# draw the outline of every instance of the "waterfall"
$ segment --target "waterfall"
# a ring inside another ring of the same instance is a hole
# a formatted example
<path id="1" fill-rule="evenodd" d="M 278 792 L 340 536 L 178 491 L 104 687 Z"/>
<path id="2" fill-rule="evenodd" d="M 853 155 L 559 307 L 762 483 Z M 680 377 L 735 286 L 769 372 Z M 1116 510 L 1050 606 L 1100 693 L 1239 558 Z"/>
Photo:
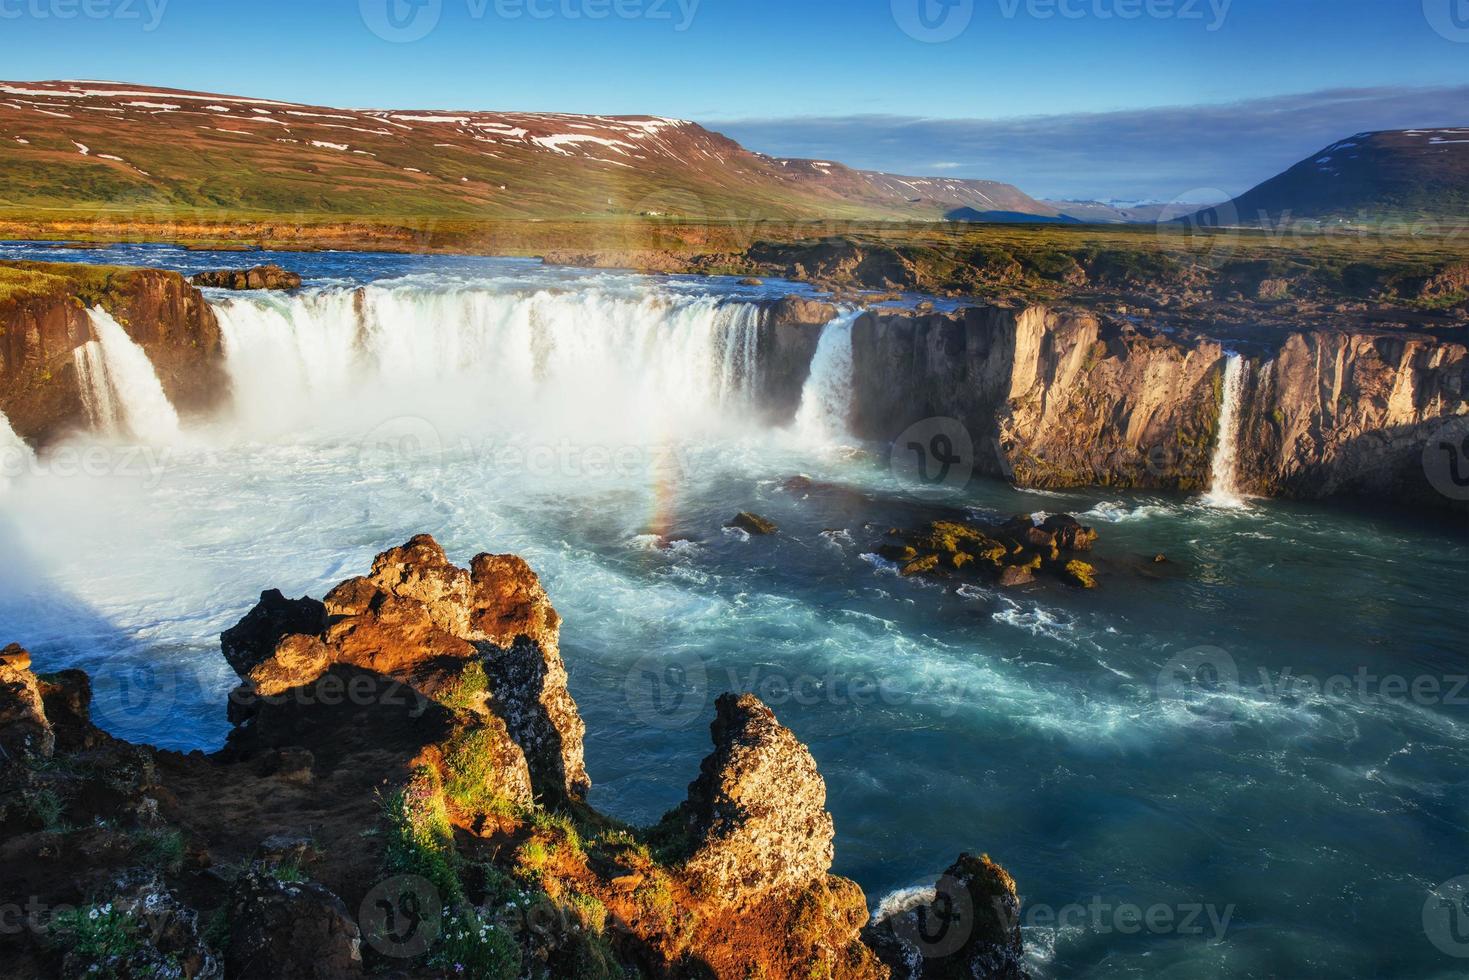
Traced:
<path id="1" fill-rule="evenodd" d="M 601 435 L 611 426 L 657 436 L 672 428 L 729 424 L 755 403 L 761 308 L 754 304 L 669 292 L 515 291 L 376 284 L 356 290 L 335 289 L 301 294 L 244 294 L 215 301 L 240 425 L 262 435 L 309 424 L 350 426 L 364 419 L 411 415 L 472 429 L 490 418 L 540 427 L 558 421 L 575 435 Z"/>
<path id="2" fill-rule="evenodd" d="M 76 349 L 73 354 L 83 401 L 95 431 L 110 435 L 126 435 L 160 444 L 174 441 L 179 434 L 179 420 L 146 353 L 107 312 L 99 307 L 88 312 L 95 339 Z"/>
<path id="3" fill-rule="evenodd" d="M 850 438 L 849 427 L 852 410 L 854 371 L 852 335 L 853 326 L 861 311 L 849 311 L 841 314 L 824 327 L 813 358 L 796 417 L 796 430 L 802 438 L 814 443 L 830 443 Z"/>
<path id="4" fill-rule="evenodd" d="M 1223 383 L 1223 391 L 1217 442 L 1212 464 L 1212 486 L 1204 500 L 1212 506 L 1230 508 L 1244 508 L 1245 503 L 1238 489 L 1238 460 L 1237 456 L 1240 409 L 1248 367 L 1243 357 L 1234 353 L 1228 353 Z"/>
<path id="5" fill-rule="evenodd" d="M 4 490 L 10 482 L 24 474 L 30 467 L 35 457 L 30 447 L 14 431 L 4 413 L 0 411 L 0 491 Z"/>

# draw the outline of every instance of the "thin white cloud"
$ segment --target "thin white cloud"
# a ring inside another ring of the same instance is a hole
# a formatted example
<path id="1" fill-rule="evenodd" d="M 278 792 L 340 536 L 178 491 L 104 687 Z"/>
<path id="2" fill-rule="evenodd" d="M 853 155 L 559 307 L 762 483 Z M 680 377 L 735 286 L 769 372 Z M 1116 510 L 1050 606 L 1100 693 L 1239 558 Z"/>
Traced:
<path id="1" fill-rule="evenodd" d="M 1230 103 L 994 120 L 935 119 L 889 115 L 737 120 L 709 124 L 752 148 L 775 155 L 839 160 L 855 167 L 918 175 L 943 171 L 948 175 L 1001 180 L 1015 184 L 1035 196 L 1057 199 L 1173 200 L 1181 197 L 1208 198 L 1214 190 L 1237 195 L 1335 141 L 1361 131 L 1469 124 L 1469 85 L 1434 88 L 1385 87 L 1331 90 Z M 931 161 L 965 161 L 951 168 Z"/>

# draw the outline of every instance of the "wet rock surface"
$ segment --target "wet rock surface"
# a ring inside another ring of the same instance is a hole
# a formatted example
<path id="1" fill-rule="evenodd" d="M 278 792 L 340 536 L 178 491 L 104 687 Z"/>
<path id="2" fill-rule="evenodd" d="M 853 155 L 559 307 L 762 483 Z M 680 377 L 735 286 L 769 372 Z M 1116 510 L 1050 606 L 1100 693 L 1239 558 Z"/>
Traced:
<path id="1" fill-rule="evenodd" d="M 242 270 L 223 270 L 198 273 L 191 277 L 190 282 L 197 287 L 223 289 L 238 291 L 257 290 L 290 290 L 300 288 L 302 279 L 300 275 L 273 264 Z"/>
<path id="2" fill-rule="evenodd" d="M 918 897 L 863 930 L 863 938 L 877 953 L 895 980 L 971 980 L 978 977 L 999 980 L 1026 980 L 1020 924 L 1021 904 L 1013 878 L 986 856 L 964 855 L 940 877 L 931 895 Z"/>
<path id="3" fill-rule="evenodd" d="M 749 534 L 757 536 L 766 536 L 778 533 L 779 527 L 771 520 L 749 512 L 742 512 L 730 520 L 725 527 L 742 530 Z"/>
<path id="4" fill-rule="evenodd" d="M 1041 573 L 1075 586 L 1089 589 L 1097 586 L 1094 567 L 1074 555 L 1092 550 L 1098 539 L 1098 533 L 1069 515 L 1050 515 L 1039 520 L 1023 514 L 1001 525 L 989 525 L 957 520 L 934 521 L 917 530 L 891 529 L 874 551 L 878 556 L 897 565 L 901 576 L 972 579 L 1009 588 L 1029 584 Z"/>

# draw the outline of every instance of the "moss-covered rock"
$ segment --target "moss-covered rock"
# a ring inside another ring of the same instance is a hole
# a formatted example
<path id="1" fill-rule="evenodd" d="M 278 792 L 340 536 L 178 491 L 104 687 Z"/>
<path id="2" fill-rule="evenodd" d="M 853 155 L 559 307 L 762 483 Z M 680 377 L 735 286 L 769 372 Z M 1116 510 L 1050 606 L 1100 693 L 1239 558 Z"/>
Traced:
<path id="1" fill-rule="evenodd" d="M 1061 570 L 1063 579 L 1070 584 L 1086 589 L 1093 589 L 1097 587 L 1094 566 L 1079 560 L 1072 560 L 1065 563 Z"/>
<path id="2" fill-rule="evenodd" d="M 935 554 L 920 556 L 902 567 L 901 574 L 905 577 L 911 577 L 930 573 L 938 569 L 941 560 L 939 555 Z"/>

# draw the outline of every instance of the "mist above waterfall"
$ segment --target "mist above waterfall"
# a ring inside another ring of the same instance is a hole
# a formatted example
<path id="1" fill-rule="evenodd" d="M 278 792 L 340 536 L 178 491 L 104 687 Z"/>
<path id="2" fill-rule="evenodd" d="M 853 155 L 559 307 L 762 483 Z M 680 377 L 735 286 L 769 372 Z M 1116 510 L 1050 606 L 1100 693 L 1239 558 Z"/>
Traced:
<path id="1" fill-rule="evenodd" d="M 34 458 L 32 450 L 14 431 L 5 415 L 0 412 L 0 490 L 4 490 L 12 480 L 18 477 L 28 469 Z"/>

